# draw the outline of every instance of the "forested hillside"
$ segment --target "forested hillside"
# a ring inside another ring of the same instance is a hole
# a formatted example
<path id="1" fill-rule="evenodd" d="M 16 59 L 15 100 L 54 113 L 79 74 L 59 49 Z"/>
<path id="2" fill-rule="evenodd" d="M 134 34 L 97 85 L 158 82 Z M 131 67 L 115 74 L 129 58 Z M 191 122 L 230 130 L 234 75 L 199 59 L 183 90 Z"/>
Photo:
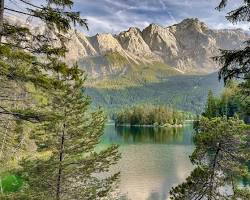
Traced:
<path id="1" fill-rule="evenodd" d="M 150 103 L 154 105 L 164 104 L 166 105 L 170 105 L 179 109 L 196 113 L 201 113 L 203 109 L 205 104 L 208 91 L 212 90 L 215 95 L 220 93 L 223 87 L 223 83 L 218 81 L 218 77 L 217 73 L 212 73 L 214 74 L 200 76 L 192 75 L 188 75 L 174 76 L 170 77 L 163 81 L 159 83 L 152 83 L 137 87 L 130 87 L 122 89 L 111 89 L 91 88 L 87 88 L 87 93 L 92 97 L 94 105 L 97 106 L 101 105 L 110 112 L 117 110 L 125 106 L 129 106 L 137 104 L 146 103 Z"/>

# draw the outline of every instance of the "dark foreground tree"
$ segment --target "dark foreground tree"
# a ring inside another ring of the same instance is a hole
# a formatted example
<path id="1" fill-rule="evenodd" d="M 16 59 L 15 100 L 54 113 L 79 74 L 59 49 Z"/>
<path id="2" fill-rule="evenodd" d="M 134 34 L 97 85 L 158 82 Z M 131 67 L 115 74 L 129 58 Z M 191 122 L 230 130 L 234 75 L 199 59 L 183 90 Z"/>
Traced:
<path id="1" fill-rule="evenodd" d="M 243 81 L 240 86 L 243 98 L 247 105 L 245 109 L 246 116 L 250 114 L 250 76 L 250 40 L 245 41 L 245 42 L 240 49 L 230 50 L 221 50 L 221 55 L 214 58 L 217 62 L 221 64 L 221 68 L 219 72 L 219 78 L 224 80 L 225 84 L 231 79 L 238 79 L 241 81 Z M 243 0 L 239 7 L 229 12 L 226 17 L 229 21 L 235 24 L 243 22 L 248 23 L 250 22 L 250 0 Z M 232 0 L 221 0 L 221 2 L 217 8 L 219 11 L 224 9 Z"/>
<path id="2" fill-rule="evenodd" d="M 241 98 L 242 94 L 237 82 L 231 81 L 227 83 L 227 84 L 223 91 L 219 97 L 215 97 L 210 90 L 209 94 L 208 92 L 207 102 L 205 108 L 205 109 L 202 115 L 205 117 L 209 118 L 220 117 L 233 117 L 237 114 L 240 118 L 245 120 L 243 121 L 247 121 L 248 117 L 248 116 L 245 112 L 246 102 L 242 101 Z"/>
<path id="3" fill-rule="evenodd" d="M 249 145 L 250 139 L 250 130 L 248 126 L 244 124 L 244 122 L 236 118 L 216 118 L 210 119 L 206 118 L 202 118 L 199 123 L 199 127 L 194 137 L 196 147 L 191 157 L 191 162 L 197 166 L 183 184 L 181 184 L 171 190 L 171 199 L 176 200 L 214 200 L 221 199 L 230 200 L 237 199 L 246 200 L 250 198 L 250 193 L 248 188 L 240 188 L 240 182 L 242 177 L 249 177 L 249 175 L 247 164 L 250 157 Z"/>
<path id="4" fill-rule="evenodd" d="M 86 20 L 81 18 L 79 12 L 73 12 L 71 9 L 73 5 L 73 1 L 69 0 L 53 0 L 43 1 L 36 5 L 30 1 L 25 0 L 9 1 L 1 0 L 0 5 L 0 101 L 0 165 L 3 161 L 5 167 L 9 160 L 12 161 L 21 155 L 19 151 L 25 148 L 27 132 L 25 134 L 20 127 L 22 123 L 27 122 L 38 123 L 48 119 L 42 108 L 36 105 L 40 102 L 35 97 L 39 92 L 44 94 L 49 93 L 54 90 L 57 86 L 61 84 L 59 80 L 55 80 L 50 74 L 54 72 L 62 73 L 68 65 L 61 65 L 61 68 L 57 68 L 53 65 L 54 60 L 64 56 L 66 51 L 65 44 L 68 38 L 64 36 L 70 29 L 73 25 L 78 24 L 81 26 L 86 26 Z M 35 33 L 30 30 L 30 27 L 25 26 L 21 23 L 16 23 L 11 19 L 19 17 L 24 20 L 27 16 L 29 20 L 33 19 L 37 22 L 41 23 L 44 28 L 44 32 Z M 30 87 L 35 87 L 35 90 L 30 91 Z M 4 169 L 2 164 L 1 169 Z"/>
<path id="5" fill-rule="evenodd" d="M 226 82 L 230 79 L 234 78 L 238 78 L 248 80 L 250 79 L 250 40 L 246 41 L 245 42 L 245 43 L 241 49 L 231 50 L 221 50 L 221 55 L 215 58 L 222 66 L 222 67 L 219 73 L 219 77 L 224 79 L 225 83 Z M 245 22 L 249 23 L 250 21 L 250 1 L 248 0 L 243 0 L 243 3 L 237 8 L 229 12 L 226 17 L 230 22 L 235 23 Z M 231 0 L 222 0 L 217 9 L 220 10 L 224 9 L 230 1 Z"/>
<path id="6" fill-rule="evenodd" d="M 171 199 L 178 200 L 214 200 L 218 199 L 227 200 L 245 200 L 250 199 L 250 193 L 249 188 L 240 187 L 240 182 L 243 177 L 249 178 L 249 171 L 248 166 L 250 158 L 250 134 L 249 127 L 242 121 L 237 118 L 212 118 L 218 115 L 214 114 L 209 118 L 202 118 L 196 127 L 197 132 L 194 137 L 196 148 L 191 157 L 191 160 L 196 167 L 184 183 L 176 187 L 171 190 Z M 222 66 L 219 75 L 219 79 L 223 78 L 226 84 L 231 79 L 239 79 L 242 81 L 240 85 L 241 88 L 240 93 L 246 96 L 242 103 L 246 108 L 245 115 L 249 114 L 249 104 L 246 98 L 249 98 L 249 83 L 250 71 L 249 58 L 250 42 L 246 41 L 242 48 L 237 50 L 221 50 L 221 55 L 215 58 Z M 242 21 L 250 22 L 250 0 L 243 0 L 243 3 L 236 9 L 228 13 L 227 18 L 231 22 L 236 23 Z M 236 109 L 228 110 L 228 102 L 222 114 L 227 116 L 234 113 Z M 226 6 L 229 0 L 222 0 L 218 8 L 220 10 Z M 207 114 L 211 113 L 211 107 L 207 110 Z M 211 100 L 211 96 L 209 100 L 211 106 Z"/>
<path id="7" fill-rule="evenodd" d="M 25 186 L 21 192 L 5 195 L 5 198 L 13 199 L 18 197 L 21 199 L 46 199 L 50 200 L 73 199 L 95 200 L 107 198 L 113 188 L 119 174 L 112 175 L 108 172 L 111 165 L 116 163 L 119 157 L 117 146 L 111 146 L 107 149 L 101 150 L 96 149 L 103 131 L 105 119 L 101 110 L 94 112 L 89 111 L 90 98 L 83 94 L 84 80 L 83 72 L 76 67 L 72 67 L 65 71 L 63 76 L 57 77 L 65 82 L 59 89 L 55 90 L 50 102 L 47 103 L 47 109 L 53 111 L 54 114 L 50 121 L 42 123 L 38 130 L 34 131 L 32 139 L 36 142 L 37 152 L 34 156 L 24 160 L 21 165 L 22 169 L 18 172 L 25 182 Z M 58 65 L 63 64 L 59 62 Z"/>
<path id="8" fill-rule="evenodd" d="M 118 156 L 116 145 L 100 152 L 95 149 L 100 140 L 104 124 L 104 118 L 101 111 L 93 112 L 88 111 L 89 99 L 83 95 L 83 83 L 84 79 L 81 71 L 75 67 L 71 67 L 60 61 L 67 51 L 65 44 L 69 38 L 65 36 L 75 23 L 86 27 L 86 21 L 80 17 L 80 12 L 72 12 L 73 0 L 46 0 L 41 2 L 37 1 L 16 0 L 6 4 L 1 0 L 0 5 L 0 114 L 1 121 L 0 136 L 0 150 L 1 170 L 4 168 L 9 171 L 8 161 L 16 162 L 27 156 L 20 156 L 21 149 L 31 146 L 29 141 L 36 143 L 32 156 L 28 156 L 29 160 L 25 158 L 17 170 L 25 182 L 21 192 L 1 195 L 0 199 L 94 199 L 103 198 L 108 195 L 118 174 L 112 176 L 106 173 L 110 165 L 116 162 Z M 33 32 L 30 27 L 15 23 L 4 17 L 4 13 L 26 16 L 30 19 L 34 18 L 36 22 L 41 22 L 45 30 L 41 33 Z M 11 3 L 16 2 L 12 9 Z"/>

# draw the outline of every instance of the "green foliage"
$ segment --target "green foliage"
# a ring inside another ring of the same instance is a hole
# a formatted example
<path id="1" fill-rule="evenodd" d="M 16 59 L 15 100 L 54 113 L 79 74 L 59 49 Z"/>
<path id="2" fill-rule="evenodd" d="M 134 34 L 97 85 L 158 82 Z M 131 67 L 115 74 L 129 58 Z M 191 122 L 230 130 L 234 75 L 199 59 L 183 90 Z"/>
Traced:
<path id="1" fill-rule="evenodd" d="M 236 115 L 240 116 L 240 118 L 247 120 L 247 113 L 245 112 L 246 102 L 242 100 L 241 95 L 241 91 L 237 84 L 235 82 L 231 81 L 226 86 L 220 97 L 214 97 L 212 92 L 210 91 L 209 90 L 207 102 L 203 116 L 208 117 L 206 118 L 221 117 L 225 116 L 228 117 L 232 117 Z"/>
<path id="2" fill-rule="evenodd" d="M 115 116 L 115 121 L 116 125 L 128 124 L 131 125 L 150 125 L 161 126 L 174 125 L 178 125 L 183 124 L 184 120 L 187 115 L 184 114 L 186 113 L 181 112 L 169 107 L 165 106 L 154 106 L 147 104 L 144 105 L 127 108 L 120 112 Z"/>
<path id="3" fill-rule="evenodd" d="M 241 49 L 231 50 L 221 50 L 221 55 L 217 57 L 215 57 L 215 60 L 219 62 L 222 66 L 219 73 L 221 79 L 222 77 L 226 83 L 229 79 L 237 78 L 242 79 L 249 80 L 250 76 L 250 42 L 249 40 L 247 40 Z M 248 0 L 244 0 L 237 8 L 229 12 L 226 17 L 229 21 L 233 23 L 244 22 L 250 22 L 250 16 L 249 18 L 250 10 L 250 4 Z M 219 10 L 223 10 L 227 5 L 229 1 L 230 0 L 221 0 L 221 2 L 217 8 Z"/>
<path id="4" fill-rule="evenodd" d="M 19 0 L 22 11 L 7 7 L 2 8 L 0 3 L 0 96 L 0 157 L 1 171 L 9 171 L 15 174 L 18 170 L 18 177 L 22 178 L 24 184 L 21 190 L 13 193 L 1 193 L 0 199 L 20 199 L 18 200 L 39 199 L 101 199 L 108 196 L 118 178 L 118 174 L 108 174 L 109 166 L 115 163 L 119 157 L 116 146 L 111 146 L 107 149 L 96 153 L 95 148 L 99 141 L 103 131 L 105 118 L 102 111 L 90 112 L 88 108 L 90 101 L 89 97 L 85 96 L 83 90 L 85 77 L 82 71 L 76 66 L 69 66 L 61 61 L 67 50 L 65 46 L 67 32 L 76 24 L 87 27 L 86 20 L 81 18 L 79 12 L 72 11 L 73 1 L 69 0 L 49 0 L 37 5 L 25 0 Z M 7 20 L 1 19 L 5 10 L 9 12 L 35 18 L 45 26 L 44 32 L 34 33 L 27 27 L 22 27 L 18 24 L 12 24 Z"/>
<path id="5" fill-rule="evenodd" d="M 23 184 L 23 179 L 22 181 L 21 177 L 9 174 L 2 174 L 0 177 L 0 192 L 5 193 L 16 192 L 20 190 Z"/>
<path id="6" fill-rule="evenodd" d="M 147 103 L 155 105 L 170 105 L 178 109 L 191 112 L 201 114 L 205 106 L 206 98 L 207 94 L 210 89 L 217 95 L 222 91 L 223 85 L 218 82 L 217 74 L 212 74 L 205 76 L 190 76 L 186 75 L 178 76 L 171 76 L 164 80 L 158 83 L 145 83 L 140 86 L 120 88 L 112 87 L 114 88 L 87 88 L 86 90 L 87 94 L 91 96 L 93 100 L 93 104 L 97 107 L 102 105 L 108 113 L 114 113 L 119 111 L 124 107 Z"/>
<path id="7" fill-rule="evenodd" d="M 226 17 L 230 22 L 235 23 L 245 21 L 249 22 L 250 21 L 249 16 L 249 12 L 250 8 L 249 5 L 249 1 L 247 0 L 243 0 L 242 6 L 241 4 L 238 8 L 237 8 L 229 12 Z M 230 0 L 221 0 L 221 1 L 218 7 L 217 8 L 219 11 L 225 8 Z"/>
<path id="8" fill-rule="evenodd" d="M 117 146 L 112 146 L 99 152 L 95 151 L 96 145 L 98 144 L 103 133 L 105 118 L 102 111 L 90 112 L 88 108 L 90 104 L 90 100 L 88 96 L 84 95 L 83 90 L 85 78 L 82 71 L 75 66 L 61 77 L 60 80 L 64 80 L 63 86 L 53 91 L 45 108 L 50 112 L 55 113 L 50 120 L 39 123 L 30 135 L 30 137 L 36 144 L 37 149 L 35 154 L 26 158 L 20 163 L 21 167 L 18 173 L 24 181 L 25 185 L 17 195 L 26 195 L 26 199 L 103 199 L 111 192 L 119 174 L 106 174 L 109 170 L 110 165 L 115 164 L 119 158 Z M 7 194 L 8 199 L 13 194 Z M 72 74 L 74 74 L 74 78 L 72 80 Z"/>
<path id="9" fill-rule="evenodd" d="M 217 199 L 234 200 L 246 200 L 250 199 L 250 195 L 249 188 L 239 188 L 238 180 L 243 177 L 249 178 L 249 170 L 247 166 L 250 160 L 249 141 L 249 127 L 242 121 L 237 118 L 229 118 L 237 113 L 243 108 L 243 114 L 249 117 L 249 79 L 250 65 L 249 46 L 250 42 L 246 41 L 243 47 L 237 50 L 221 50 L 221 55 L 213 58 L 223 66 L 219 73 L 219 78 L 223 78 L 225 83 L 232 79 L 237 78 L 243 80 L 240 85 L 237 92 L 230 89 L 228 94 L 228 87 L 220 99 L 215 99 L 210 91 L 206 108 L 204 115 L 210 118 L 202 118 L 196 127 L 195 142 L 196 148 L 191 157 L 191 160 L 197 167 L 187 179 L 184 183 L 172 189 L 171 194 L 171 198 L 176 200 L 183 199 L 193 200 L 194 199 L 202 199 L 213 200 Z M 244 21 L 249 22 L 250 5 L 249 0 L 244 0 L 240 6 L 234 10 L 230 11 L 226 17 L 230 21 L 234 23 Z M 229 0 L 222 0 L 218 8 L 220 10 L 226 6 Z M 226 116 L 222 118 L 212 118 L 217 116 Z M 239 96 L 244 97 L 242 101 L 239 101 Z M 224 190 L 229 187 L 229 192 Z"/>
<path id="10" fill-rule="evenodd" d="M 213 94 L 211 90 L 209 90 L 207 100 L 207 104 L 205 110 L 204 116 L 209 118 L 216 117 L 218 115 L 217 112 L 217 103 L 215 97 L 214 98 Z"/>
<path id="11" fill-rule="evenodd" d="M 248 80 L 241 84 L 239 90 L 240 88 L 240 95 L 242 100 L 243 98 L 242 105 L 242 109 L 244 116 L 248 119 L 244 119 L 249 123 L 250 123 L 250 81 Z"/>
<path id="12" fill-rule="evenodd" d="M 1 163 L 4 161 L 6 169 L 8 163 L 18 158 L 19 159 L 23 156 L 23 152 L 28 144 L 28 135 L 31 131 L 16 129 L 21 123 L 24 127 L 28 126 L 25 122 L 37 123 L 46 120 L 50 120 L 53 115 L 47 113 L 40 105 L 39 100 L 34 98 L 42 93 L 44 98 L 48 98 L 49 94 L 53 90 L 62 84 L 60 80 L 55 80 L 52 73 L 63 74 L 68 66 L 62 64 L 60 69 L 55 64 L 58 57 L 63 56 L 66 51 L 64 44 L 65 40 L 59 30 L 62 30 L 65 34 L 70 28 L 72 23 L 79 23 L 81 26 L 85 20 L 81 19 L 79 13 L 71 12 L 69 8 L 73 2 L 67 0 L 63 1 L 51 1 L 38 6 L 25 0 L 22 0 L 18 3 L 28 12 L 22 12 L 10 7 L 11 3 L 6 7 L 0 9 L 0 16 L 3 16 L 5 11 L 18 14 L 29 17 L 31 16 L 35 17 L 37 21 L 43 21 L 45 28 L 45 32 L 35 34 L 30 31 L 28 27 L 24 27 L 19 24 L 12 24 L 7 20 L 0 18 L 0 85 L 1 89 L 0 94 L 0 113 L 1 117 L 0 124 L 0 144 L 1 148 L 0 157 Z M 57 36 L 58 40 L 61 45 L 54 47 L 56 38 L 52 36 L 52 32 Z M 36 87 L 34 91 L 30 91 L 27 85 Z M 45 17 L 57 16 L 51 20 Z M 3 152 L 8 156 L 3 157 Z M 29 129 L 34 128 L 30 124 Z"/>
<path id="13" fill-rule="evenodd" d="M 209 199 L 207 200 L 224 199 L 230 200 L 233 199 L 249 199 L 249 193 L 244 193 L 242 189 L 238 187 L 238 180 L 243 177 L 249 177 L 249 173 L 247 165 L 249 158 L 250 160 L 249 143 L 249 126 L 245 125 L 244 122 L 236 118 L 215 118 L 211 119 L 205 118 L 201 118 L 198 130 L 194 137 L 196 147 L 195 150 L 190 158 L 193 164 L 197 166 L 184 183 L 172 189 L 171 194 L 171 199 L 175 200 L 184 199 L 192 200 L 197 199 Z M 225 192 L 224 189 L 228 187 L 230 188 L 231 192 Z"/>

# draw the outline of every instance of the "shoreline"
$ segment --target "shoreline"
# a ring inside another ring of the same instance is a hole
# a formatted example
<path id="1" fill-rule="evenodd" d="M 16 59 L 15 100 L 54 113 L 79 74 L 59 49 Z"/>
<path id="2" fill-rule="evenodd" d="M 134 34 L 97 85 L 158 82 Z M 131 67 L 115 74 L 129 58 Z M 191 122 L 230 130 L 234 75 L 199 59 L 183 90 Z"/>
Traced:
<path id="1" fill-rule="evenodd" d="M 172 124 L 160 125 L 145 125 L 147 124 L 143 125 L 139 125 L 123 124 L 113 124 L 117 127 L 143 127 L 158 128 L 177 128 L 185 126 L 185 124 L 171 125 Z"/>
<path id="2" fill-rule="evenodd" d="M 195 121 L 196 120 L 186 120 L 182 123 L 184 124 L 177 124 L 173 125 L 169 124 L 162 125 L 146 124 L 142 125 L 138 124 L 137 125 L 125 124 L 115 124 L 115 122 L 111 120 L 109 121 L 104 125 L 112 126 L 121 127 L 142 127 L 157 128 L 177 128 L 186 126 L 186 125 L 191 123 Z"/>

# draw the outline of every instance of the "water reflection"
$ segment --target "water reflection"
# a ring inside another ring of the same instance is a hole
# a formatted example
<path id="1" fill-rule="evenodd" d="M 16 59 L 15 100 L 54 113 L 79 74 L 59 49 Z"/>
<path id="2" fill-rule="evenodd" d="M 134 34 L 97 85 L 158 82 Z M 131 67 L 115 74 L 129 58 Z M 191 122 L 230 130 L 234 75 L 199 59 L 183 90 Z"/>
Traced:
<path id="1" fill-rule="evenodd" d="M 159 193 L 157 192 L 152 192 L 148 198 L 146 199 L 149 200 L 160 200 L 161 198 Z"/>
<path id="2" fill-rule="evenodd" d="M 112 143 L 120 144 L 120 150 L 122 154 L 122 158 L 116 167 L 121 173 L 120 187 L 121 192 L 127 196 L 127 199 L 136 200 L 167 200 L 171 187 L 180 183 L 188 176 L 193 167 L 189 160 L 189 155 L 193 152 L 192 133 L 192 126 L 186 126 L 182 128 L 173 128 L 167 129 L 161 128 L 123 127 L 106 126 L 103 142 L 104 145 Z"/>
<path id="3" fill-rule="evenodd" d="M 104 142 L 110 143 L 127 144 L 149 143 L 154 144 L 180 144 L 191 145 L 193 144 L 192 139 L 192 130 L 193 130 L 191 125 L 187 125 L 183 127 L 171 128 L 165 128 L 143 127 L 117 127 L 110 125 L 105 128 Z"/>

